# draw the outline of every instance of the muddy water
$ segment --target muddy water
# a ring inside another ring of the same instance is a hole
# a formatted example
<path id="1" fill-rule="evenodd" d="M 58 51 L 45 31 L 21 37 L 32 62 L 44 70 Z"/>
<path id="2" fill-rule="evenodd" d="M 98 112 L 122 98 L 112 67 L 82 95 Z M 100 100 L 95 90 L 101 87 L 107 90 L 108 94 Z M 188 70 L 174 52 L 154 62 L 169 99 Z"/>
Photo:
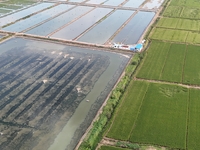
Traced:
<path id="1" fill-rule="evenodd" d="M 155 14 L 154 12 L 138 12 L 130 21 L 114 38 L 112 41 L 113 42 L 117 43 L 132 44 L 136 44 L 147 27 L 153 18 Z"/>
<path id="2" fill-rule="evenodd" d="M 3 26 L 10 23 L 15 21 L 21 18 L 25 17 L 38 11 L 42 10 L 46 8 L 55 5 L 52 3 L 42 3 L 40 4 L 39 4 L 29 8 L 23 10 L 7 16 L 0 18 L 0 26 Z"/>
<path id="3" fill-rule="evenodd" d="M 54 142 L 50 147 L 48 150 L 65 150 L 68 145 L 69 145 L 73 137 L 76 130 L 84 120 L 89 112 L 92 105 L 93 104 L 94 104 L 97 98 L 105 88 L 110 80 L 112 79 L 119 67 L 123 60 L 124 56 L 117 54 L 107 52 L 93 51 L 83 50 L 86 51 L 89 53 L 98 53 L 106 55 L 110 57 L 110 64 L 106 71 L 104 72 L 95 84 L 93 88 L 83 101 L 80 104 L 73 115 L 60 133 L 59 133 Z M 70 150 L 70 148 L 68 148 L 66 149 Z M 89 100 L 89 102 L 85 101 L 88 100 Z"/>

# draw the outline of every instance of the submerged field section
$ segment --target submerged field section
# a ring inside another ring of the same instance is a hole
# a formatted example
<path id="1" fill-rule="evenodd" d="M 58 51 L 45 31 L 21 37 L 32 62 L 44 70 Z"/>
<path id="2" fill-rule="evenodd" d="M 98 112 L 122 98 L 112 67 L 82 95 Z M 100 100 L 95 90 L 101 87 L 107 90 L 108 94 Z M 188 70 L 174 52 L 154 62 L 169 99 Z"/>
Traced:
<path id="1" fill-rule="evenodd" d="M 0 18 L 0 25 L 3 31 L 15 33 L 18 32 L 31 35 L 38 36 L 68 40 L 90 43 L 99 44 L 103 45 L 112 42 L 124 42 L 130 44 L 136 44 L 145 30 L 151 22 L 155 15 L 156 9 L 149 8 L 147 7 L 143 8 L 144 5 L 150 3 L 147 1 L 136 2 L 120 0 L 116 0 L 100 1 L 92 0 L 84 2 L 78 1 L 73 1 L 58 3 L 49 2 L 39 3 L 33 6 Z M 151 3 L 158 9 L 159 5 Z M 116 5 L 118 8 L 116 9 Z"/>
<path id="2" fill-rule="evenodd" d="M 5 42 L 0 45 L 0 82 L 0 100 L 0 128 L 1 134 L 0 149 L 7 149 L 11 150 L 20 149 L 48 149 L 64 126 L 68 125 L 68 121 L 72 118 L 77 123 L 69 125 L 68 132 L 65 132 L 63 139 L 67 137 L 70 139 L 65 141 L 64 150 L 68 145 L 68 149 L 73 149 L 79 139 L 85 131 L 96 113 L 122 72 L 130 57 L 108 52 L 94 51 L 87 49 L 42 42 L 18 38 L 14 38 Z M 80 113 L 76 118 L 72 116 L 78 109 Z M 57 147 L 62 144 L 57 143 Z M 79 110 L 85 110 L 83 112 Z"/>

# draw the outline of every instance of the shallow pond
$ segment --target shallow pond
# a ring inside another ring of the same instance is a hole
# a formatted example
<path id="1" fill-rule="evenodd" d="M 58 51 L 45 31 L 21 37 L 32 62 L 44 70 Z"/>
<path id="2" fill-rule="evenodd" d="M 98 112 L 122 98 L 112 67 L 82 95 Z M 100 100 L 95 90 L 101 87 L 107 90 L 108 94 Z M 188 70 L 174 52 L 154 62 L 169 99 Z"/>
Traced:
<path id="1" fill-rule="evenodd" d="M 0 44 L 0 111 L 1 109 L 0 118 L 1 122 L 0 126 L 0 130 L 2 134 L 0 142 L 0 149 L 5 149 L 14 150 L 18 149 L 23 150 L 30 149 L 53 149 L 66 150 L 64 149 L 72 150 L 80 139 L 93 119 L 95 115 L 121 74 L 129 59 L 129 56 L 103 51 L 97 51 L 88 49 L 38 41 L 19 38 L 14 38 Z"/>
<path id="2" fill-rule="evenodd" d="M 83 35 L 83 36 L 78 39 L 78 41 L 81 41 L 90 43 L 94 43 L 103 44 L 119 29 L 123 24 L 133 13 L 133 11 L 121 10 L 116 10 L 114 13 L 107 17 L 102 22 L 98 24 L 90 30 Z"/>
<path id="3" fill-rule="evenodd" d="M 108 1 L 103 4 L 106 5 L 117 6 L 124 2 L 124 0 L 108 0 Z"/>
<path id="4" fill-rule="evenodd" d="M 29 15 L 44 9 L 46 8 L 55 5 L 52 3 L 41 3 L 26 9 L 20 11 L 9 15 L 4 17 L 0 18 L 0 26 L 3 26 L 10 23 L 15 22 L 15 21 L 20 19 L 21 18 L 25 18 L 23 17 L 29 16 Z"/>
<path id="5" fill-rule="evenodd" d="M 54 34 L 51 36 L 53 37 L 67 39 L 73 39 L 80 35 L 83 32 L 95 23 L 97 22 L 110 12 L 112 11 L 112 9 L 104 8 L 96 8 L 76 21 L 67 26 Z"/>
<path id="6" fill-rule="evenodd" d="M 151 9 L 155 8 L 159 8 L 162 4 L 164 0 L 150 0 L 146 3 L 145 4 L 143 7 L 144 8 Z"/>
<path id="7" fill-rule="evenodd" d="M 52 32 L 58 29 L 64 25 L 79 17 L 85 13 L 91 10 L 94 7 L 81 6 L 77 6 L 77 7 L 51 20 L 26 32 L 26 33 L 30 34 L 34 34 L 39 35 L 46 36 Z"/>
<path id="8" fill-rule="evenodd" d="M 22 32 L 22 31 L 40 23 L 56 15 L 69 9 L 73 7 L 75 5 L 71 5 L 61 4 L 46 10 L 42 12 L 32 16 L 24 20 L 19 21 L 7 27 L 3 28 L 3 30 L 14 32 Z"/>
<path id="9" fill-rule="evenodd" d="M 146 1 L 144 0 L 130 0 L 122 6 L 126 7 L 130 7 L 137 8 L 144 2 Z"/>
<path id="10" fill-rule="evenodd" d="M 113 42 L 117 43 L 132 44 L 136 44 L 147 27 L 153 18 L 155 14 L 154 12 L 141 12 L 141 11 L 137 13 L 123 29 L 116 35 L 112 41 Z"/>

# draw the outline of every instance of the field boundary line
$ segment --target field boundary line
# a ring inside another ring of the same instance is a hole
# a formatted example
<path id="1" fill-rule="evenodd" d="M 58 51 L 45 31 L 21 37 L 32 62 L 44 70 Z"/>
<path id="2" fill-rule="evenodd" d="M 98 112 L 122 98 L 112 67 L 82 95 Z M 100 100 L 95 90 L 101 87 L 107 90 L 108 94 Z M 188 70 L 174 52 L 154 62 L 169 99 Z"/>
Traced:
<path id="1" fill-rule="evenodd" d="M 136 123 L 139 115 L 140 114 L 142 105 L 144 101 L 144 99 L 146 96 L 147 92 L 149 88 L 149 84 L 150 85 L 147 81 L 148 86 L 147 84 L 147 87 L 146 91 L 143 97 L 140 105 L 137 113 L 136 118 L 132 126 L 132 128 L 129 135 L 128 140 L 130 140 L 130 138 L 134 129 Z"/>
<path id="2" fill-rule="evenodd" d="M 186 143 L 185 144 L 186 149 L 188 149 L 188 133 L 189 125 L 188 127 L 189 121 L 190 107 L 190 100 L 191 102 L 190 97 L 190 89 L 188 89 L 189 93 L 188 96 L 188 100 L 187 113 L 186 126 L 186 133 L 185 137 L 186 135 L 185 140 Z"/>
<path id="3" fill-rule="evenodd" d="M 138 66 L 135 72 L 135 75 L 133 76 L 137 77 L 138 74 L 142 67 L 144 63 L 147 58 L 146 58 L 148 54 L 149 49 L 152 43 L 152 41 L 149 41 L 147 44 L 147 46 L 144 51 L 145 53 L 145 54 L 144 58 L 140 61 Z"/>
<path id="4" fill-rule="evenodd" d="M 140 81 L 146 81 L 152 83 L 166 84 L 171 85 L 176 85 L 184 87 L 190 89 L 200 89 L 200 85 L 189 85 L 176 82 L 172 82 L 159 80 L 155 80 L 142 78 L 135 78 L 135 80 Z"/>
<path id="5" fill-rule="evenodd" d="M 108 129 L 105 133 L 105 136 L 104 137 L 108 138 L 106 136 L 110 130 L 113 124 L 113 123 L 114 122 L 119 111 L 125 100 L 126 95 L 127 95 L 128 91 L 127 89 L 128 89 L 130 85 L 131 87 L 131 82 L 127 87 L 126 89 L 127 93 L 126 91 L 125 94 L 123 94 L 121 98 L 123 98 L 121 100 L 121 104 L 120 101 L 118 106 L 116 106 L 115 110 L 116 108 L 116 112 L 113 112 L 113 120 L 111 118 L 112 122 L 112 123 L 111 123 L 109 128 Z M 134 80 L 132 80 L 132 81 L 134 85 Z"/>
<path id="6" fill-rule="evenodd" d="M 164 64 L 161 71 L 159 76 L 159 80 L 160 80 L 164 70 L 167 60 L 168 56 L 169 58 L 169 52 L 171 48 L 172 44 L 173 43 L 170 43 L 170 47 L 169 48 L 165 59 Z"/>
<path id="7" fill-rule="evenodd" d="M 181 83 L 183 83 L 184 79 L 184 70 L 186 62 L 186 56 L 188 49 L 188 45 L 186 45 L 185 54 L 183 65 L 182 70 L 182 79 Z"/>

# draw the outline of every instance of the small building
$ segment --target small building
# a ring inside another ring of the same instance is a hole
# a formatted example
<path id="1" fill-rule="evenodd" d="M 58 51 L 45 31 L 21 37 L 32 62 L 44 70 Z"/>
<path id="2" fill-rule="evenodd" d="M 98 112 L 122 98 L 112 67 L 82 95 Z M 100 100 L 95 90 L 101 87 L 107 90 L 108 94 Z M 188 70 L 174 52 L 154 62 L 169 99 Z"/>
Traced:
<path id="1" fill-rule="evenodd" d="M 135 48 L 135 50 L 140 51 L 142 50 L 143 46 L 143 44 L 137 44 Z"/>

